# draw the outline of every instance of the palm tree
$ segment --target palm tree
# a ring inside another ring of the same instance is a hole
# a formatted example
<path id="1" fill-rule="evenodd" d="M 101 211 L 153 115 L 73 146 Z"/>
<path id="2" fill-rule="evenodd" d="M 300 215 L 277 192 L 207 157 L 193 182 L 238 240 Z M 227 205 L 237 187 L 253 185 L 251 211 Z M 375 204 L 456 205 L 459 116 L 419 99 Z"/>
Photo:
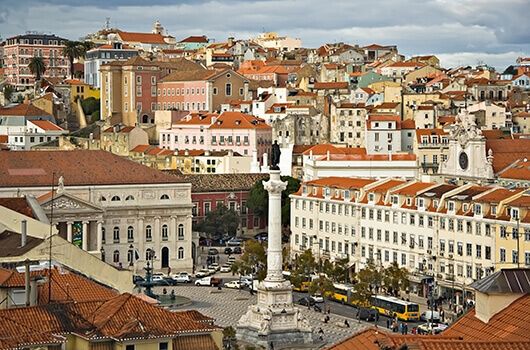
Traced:
<path id="1" fill-rule="evenodd" d="M 63 55 L 67 57 L 69 61 L 70 65 L 70 76 L 73 80 L 74 72 L 74 60 L 80 57 L 83 53 L 81 46 L 83 44 L 77 41 L 67 41 L 63 50 Z"/>
<path id="2" fill-rule="evenodd" d="M 37 56 L 33 56 L 35 57 L 32 57 L 28 66 L 31 72 L 35 77 L 36 82 L 40 81 L 42 76 L 46 70 L 46 66 L 44 61 L 42 57 Z"/>

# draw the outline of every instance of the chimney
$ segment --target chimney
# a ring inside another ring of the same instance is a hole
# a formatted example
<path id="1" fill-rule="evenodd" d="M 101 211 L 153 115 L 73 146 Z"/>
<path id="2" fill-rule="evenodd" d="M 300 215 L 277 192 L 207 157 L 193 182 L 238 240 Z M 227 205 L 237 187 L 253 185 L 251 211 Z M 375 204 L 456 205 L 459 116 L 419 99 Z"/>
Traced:
<path id="1" fill-rule="evenodd" d="M 21 220 L 21 247 L 23 247 L 26 245 L 27 241 L 27 221 L 25 220 Z"/>
<path id="2" fill-rule="evenodd" d="M 234 37 L 228 37 L 228 45 L 231 46 L 234 44 Z"/>
<path id="3" fill-rule="evenodd" d="M 326 160 L 329 161 L 330 159 L 330 151 L 328 150 L 326 154 Z"/>
<path id="4" fill-rule="evenodd" d="M 26 306 L 30 306 L 30 262 L 27 258 L 24 262 L 25 268 L 25 302 Z"/>
<path id="5" fill-rule="evenodd" d="M 39 277 L 34 277 L 30 282 L 30 293 L 29 306 L 33 306 L 37 305 L 38 295 L 38 283 Z"/>

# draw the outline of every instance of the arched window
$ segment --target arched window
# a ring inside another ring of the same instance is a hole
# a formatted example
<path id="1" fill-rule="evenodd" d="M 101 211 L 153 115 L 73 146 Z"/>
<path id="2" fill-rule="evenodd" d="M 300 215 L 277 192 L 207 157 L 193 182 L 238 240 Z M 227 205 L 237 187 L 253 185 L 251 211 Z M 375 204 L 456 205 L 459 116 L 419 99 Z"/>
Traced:
<path id="1" fill-rule="evenodd" d="M 184 226 L 183 224 L 179 224 L 178 227 L 178 239 L 180 240 L 184 240 Z"/>
<path id="2" fill-rule="evenodd" d="M 154 258 L 154 250 L 150 249 L 147 249 L 146 252 L 146 260 L 150 260 Z"/>
<path id="3" fill-rule="evenodd" d="M 133 242 L 134 240 L 134 228 L 131 226 L 130 225 L 127 229 L 127 236 L 128 242 Z"/>
<path id="4" fill-rule="evenodd" d="M 166 194 L 164 194 L 159 198 L 162 200 L 168 200 L 169 198 L 170 197 Z"/>
<path id="5" fill-rule="evenodd" d="M 147 225 L 145 231 L 146 237 L 146 241 L 151 241 L 152 239 L 152 229 L 151 225 Z"/>
<path id="6" fill-rule="evenodd" d="M 120 259 L 120 255 L 118 250 L 115 250 L 113 253 L 113 262 L 115 263 L 119 263 Z"/>
<path id="7" fill-rule="evenodd" d="M 132 195 L 128 195 L 125 199 L 126 201 L 130 201 L 135 199 Z"/>
<path id="8" fill-rule="evenodd" d="M 111 201 L 119 201 L 122 199 L 118 196 L 113 196 L 111 199 Z"/>
<path id="9" fill-rule="evenodd" d="M 100 200 L 101 202 L 106 201 L 107 201 L 106 197 L 102 196 L 101 195 Z"/>
<path id="10" fill-rule="evenodd" d="M 169 225 L 166 224 L 162 225 L 162 238 L 163 240 L 167 240 L 168 238 L 168 226 Z"/>
<path id="11" fill-rule="evenodd" d="M 127 262 L 132 264 L 134 259 L 134 251 L 130 249 L 127 252 Z"/>
<path id="12" fill-rule="evenodd" d="M 102 243 L 105 243 L 106 239 L 106 231 L 104 227 L 102 227 L 101 230 L 101 237 Z"/>
<path id="13" fill-rule="evenodd" d="M 119 227 L 114 227 L 113 230 L 113 239 L 114 243 L 119 243 L 120 239 L 120 231 Z"/>
<path id="14" fill-rule="evenodd" d="M 225 88 L 225 95 L 227 96 L 231 96 L 232 94 L 232 84 L 230 83 L 226 83 Z"/>
<path id="15" fill-rule="evenodd" d="M 184 259 L 184 249 L 183 247 L 179 247 L 178 250 L 178 259 L 180 260 Z"/>

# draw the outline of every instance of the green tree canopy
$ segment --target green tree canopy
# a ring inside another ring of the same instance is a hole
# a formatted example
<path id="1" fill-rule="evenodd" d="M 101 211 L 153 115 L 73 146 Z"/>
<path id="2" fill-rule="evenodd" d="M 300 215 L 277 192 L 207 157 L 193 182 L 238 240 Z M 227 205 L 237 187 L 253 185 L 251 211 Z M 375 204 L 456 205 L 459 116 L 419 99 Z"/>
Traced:
<path id="1" fill-rule="evenodd" d="M 244 245 L 244 252 L 239 260 L 234 263 L 231 268 L 232 272 L 237 273 L 244 275 L 254 274 L 259 281 L 261 281 L 266 278 L 267 263 L 267 259 L 264 246 L 259 242 L 255 240 L 247 240 Z"/>
<path id="2" fill-rule="evenodd" d="M 36 56 L 35 56 L 30 59 L 30 62 L 28 66 L 31 72 L 35 77 L 36 81 L 40 81 L 42 76 L 45 72 L 46 70 L 46 66 L 44 61 L 42 57 Z"/>
<path id="3" fill-rule="evenodd" d="M 325 296 L 329 295 L 330 293 L 334 291 L 333 281 L 324 275 L 320 275 L 320 276 L 312 281 L 309 287 L 309 293 L 312 295 L 319 293 L 320 295 Z"/>
<path id="4" fill-rule="evenodd" d="M 93 97 L 89 97 L 89 98 L 84 99 L 81 101 L 81 105 L 86 116 L 91 115 L 95 112 L 100 110 L 100 100 Z"/>
<path id="5" fill-rule="evenodd" d="M 94 47 L 93 42 L 67 41 L 63 50 L 63 55 L 67 57 L 69 61 L 70 67 L 70 77 L 73 78 L 75 73 L 74 70 L 74 60 L 84 56 L 87 51 Z"/>
<path id="6" fill-rule="evenodd" d="M 383 270 L 383 282 L 389 293 L 397 295 L 400 290 L 406 290 L 409 286 L 408 271 L 404 268 L 400 268 L 396 262 L 393 262 L 392 264 Z"/>
<path id="7" fill-rule="evenodd" d="M 7 102 L 10 102 L 12 95 L 13 97 L 14 90 L 13 86 L 9 85 L 5 85 L 3 89 L 4 97 Z"/>
<path id="8" fill-rule="evenodd" d="M 253 186 L 249 194 L 249 198 L 246 205 L 257 215 L 263 218 L 267 216 L 268 212 L 268 192 L 264 189 L 262 181 L 258 181 Z M 287 225 L 290 220 L 290 200 L 289 195 L 297 191 L 301 185 L 299 180 L 289 176 L 282 176 L 281 180 L 287 182 L 287 187 L 282 193 L 282 224 Z"/>
<path id="9" fill-rule="evenodd" d="M 323 272 L 333 280 L 333 281 L 341 283 L 345 283 L 349 282 L 349 261 L 348 257 L 343 259 L 339 259 L 332 263 L 327 260 L 326 259 L 323 265 Z"/>
<path id="10" fill-rule="evenodd" d="M 210 239 L 217 239 L 226 235 L 235 236 L 240 221 L 239 215 L 234 210 L 228 209 L 226 206 L 223 205 L 217 206 L 216 210 L 208 212 L 203 220 L 194 229 L 206 233 Z"/>

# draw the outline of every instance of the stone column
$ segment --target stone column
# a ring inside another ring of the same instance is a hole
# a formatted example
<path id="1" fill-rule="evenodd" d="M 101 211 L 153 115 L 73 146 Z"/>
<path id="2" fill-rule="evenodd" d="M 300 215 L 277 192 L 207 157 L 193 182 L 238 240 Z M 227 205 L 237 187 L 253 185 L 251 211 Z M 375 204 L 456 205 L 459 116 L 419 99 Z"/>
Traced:
<path id="1" fill-rule="evenodd" d="M 138 218 L 137 225 L 138 236 L 139 248 L 139 253 L 140 257 L 139 260 L 143 260 L 145 256 L 145 250 L 144 246 L 146 238 L 145 234 L 144 223 L 144 222 L 143 218 Z"/>
<path id="2" fill-rule="evenodd" d="M 97 231 L 96 229 L 97 238 L 96 240 L 97 244 L 96 248 L 98 252 L 100 252 L 102 248 L 102 221 L 97 221 Z"/>
<path id="3" fill-rule="evenodd" d="M 88 250 L 88 226 L 89 222 L 87 221 L 83 221 L 82 224 L 83 224 L 82 229 L 82 249 L 86 251 Z"/>
<path id="4" fill-rule="evenodd" d="M 74 224 L 70 221 L 69 221 L 65 224 L 67 224 L 67 241 L 71 243 L 72 243 L 72 224 Z"/>
<path id="5" fill-rule="evenodd" d="M 269 225 L 268 243 L 267 254 L 267 272 L 266 281 L 283 281 L 284 279 L 282 273 L 282 252 L 281 229 L 281 196 L 282 192 L 286 187 L 287 183 L 280 180 L 280 170 L 270 170 L 270 180 L 264 183 L 263 181 L 264 189 L 268 191 L 269 195 L 268 226 Z"/>
<path id="6" fill-rule="evenodd" d="M 154 228 L 153 237 L 155 244 L 155 253 L 156 259 L 154 260 L 158 260 L 161 259 L 161 250 L 160 252 L 161 246 L 161 241 L 162 239 L 160 221 L 160 217 L 155 217 L 155 221 Z"/>

